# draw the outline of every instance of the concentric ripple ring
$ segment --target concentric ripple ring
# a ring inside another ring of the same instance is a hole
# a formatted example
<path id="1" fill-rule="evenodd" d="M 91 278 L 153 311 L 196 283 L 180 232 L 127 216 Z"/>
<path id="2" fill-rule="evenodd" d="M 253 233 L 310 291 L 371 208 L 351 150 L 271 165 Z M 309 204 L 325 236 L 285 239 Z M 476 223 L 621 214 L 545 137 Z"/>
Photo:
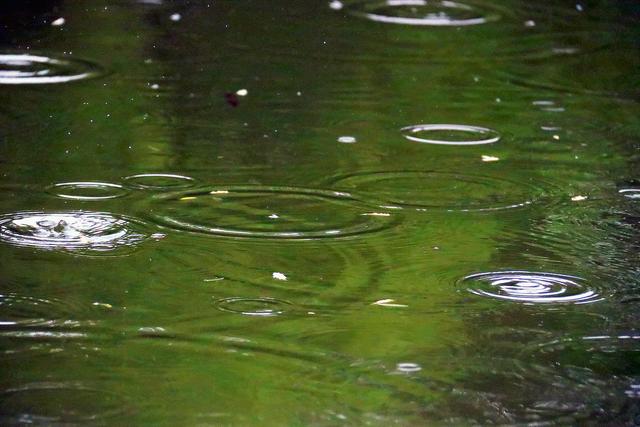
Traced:
<path id="1" fill-rule="evenodd" d="M 187 176 L 167 173 L 146 173 L 144 174 L 138 174 L 125 177 L 124 179 L 132 187 L 137 189 L 160 190 L 167 190 L 191 187 L 196 181 L 192 178 Z"/>
<path id="2" fill-rule="evenodd" d="M 70 382 L 66 383 L 42 382 L 27 384 L 17 387 L 0 390 L 0 420 L 3 425 L 20 425 L 25 424 L 48 425 L 91 424 L 104 424 L 106 419 L 119 416 L 126 411 L 127 407 L 121 398 L 111 393 L 88 387 L 82 384 Z"/>
<path id="3" fill-rule="evenodd" d="M 128 193 L 121 185 L 104 182 L 64 182 L 62 183 L 57 183 L 49 187 L 48 191 L 58 197 L 65 199 L 91 201 L 95 201 L 111 199 L 121 197 Z"/>
<path id="4" fill-rule="evenodd" d="M 499 141 L 501 137 L 497 132 L 488 128 L 467 125 L 445 124 L 420 124 L 401 128 L 401 132 L 405 138 L 411 141 L 430 144 L 443 145 L 481 145 L 494 143 Z M 468 135 L 469 139 L 440 138 L 424 136 L 420 136 L 420 134 L 436 133 L 437 132 L 444 132 Z"/>
<path id="5" fill-rule="evenodd" d="M 284 314 L 287 306 L 293 305 L 287 301 L 264 297 L 255 298 L 232 297 L 223 299 L 217 302 L 217 305 L 220 310 L 249 316 L 272 317 Z"/>
<path id="6" fill-rule="evenodd" d="M 159 195 L 151 199 L 151 207 L 145 211 L 149 218 L 160 225 L 180 230 L 227 237 L 296 239 L 336 238 L 363 234 L 381 230 L 392 223 L 393 216 L 387 213 L 380 215 L 371 212 L 371 207 L 355 199 L 348 193 L 332 191 L 289 187 L 234 186 L 200 189 Z"/>
<path id="7" fill-rule="evenodd" d="M 595 302 L 603 299 L 597 292 L 588 288 L 582 283 L 583 279 L 573 276 L 558 274 L 523 271 L 500 271 L 475 274 L 465 277 L 459 282 L 459 286 L 464 286 L 469 293 L 484 297 L 533 304 L 556 304 L 561 303 L 582 304 Z"/>
<path id="8" fill-rule="evenodd" d="M 77 252 L 106 252 L 134 246 L 148 239 L 149 235 L 143 231 L 144 224 L 137 219 L 100 212 L 79 211 L 57 212 L 33 212 L 27 211 L 0 216 L 0 241 L 17 246 L 49 250 L 61 250 Z"/>
<path id="9" fill-rule="evenodd" d="M 0 84 L 9 85 L 16 85 L 25 84 L 29 85 L 38 84 L 51 84 L 64 83 L 96 77 L 104 73 L 97 65 L 87 61 L 74 58 L 58 58 L 28 54 L 0 54 Z"/>
<path id="10" fill-rule="evenodd" d="M 346 4 L 345 8 L 350 14 L 376 22 L 405 25 L 417 26 L 454 27 L 470 26 L 483 24 L 500 19 L 500 14 L 478 10 L 475 6 L 455 1 L 442 0 L 438 1 L 426 0 L 387 0 L 385 1 L 362 1 Z"/>
<path id="11" fill-rule="evenodd" d="M 370 203 L 375 203 L 382 206 L 420 210 L 439 210 L 463 212 L 470 211 L 489 211 L 516 208 L 528 205 L 544 195 L 545 190 L 540 187 L 496 177 L 435 171 L 371 171 L 333 177 L 329 184 L 334 188 L 344 191 L 353 191 Z"/>

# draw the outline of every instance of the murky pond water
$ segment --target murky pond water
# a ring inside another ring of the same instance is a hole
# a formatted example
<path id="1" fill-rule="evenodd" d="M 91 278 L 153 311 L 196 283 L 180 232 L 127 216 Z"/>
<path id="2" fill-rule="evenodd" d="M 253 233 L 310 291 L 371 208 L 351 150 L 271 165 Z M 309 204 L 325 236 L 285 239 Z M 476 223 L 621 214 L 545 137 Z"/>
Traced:
<path id="1" fill-rule="evenodd" d="M 83 0 L 0 5 L 0 366 L 0 425 L 429 425 L 520 424 L 543 425 L 632 425 L 640 423 L 640 217 L 640 7 L 634 1 L 406 0 L 279 0 L 275 1 Z"/>

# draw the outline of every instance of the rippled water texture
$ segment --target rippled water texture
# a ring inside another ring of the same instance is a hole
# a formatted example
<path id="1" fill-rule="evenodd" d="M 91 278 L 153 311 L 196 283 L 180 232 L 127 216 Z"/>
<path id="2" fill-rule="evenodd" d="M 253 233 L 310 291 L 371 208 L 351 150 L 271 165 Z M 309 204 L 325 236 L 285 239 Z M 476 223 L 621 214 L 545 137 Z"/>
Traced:
<path id="1" fill-rule="evenodd" d="M 640 9 L 636 0 L 545 1 L 507 0 L 266 0 L 202 1 L 174 0 L 0 1 L 0 416 L 0 425 L 96 426 L 633 426 L 640 418 Z"/>

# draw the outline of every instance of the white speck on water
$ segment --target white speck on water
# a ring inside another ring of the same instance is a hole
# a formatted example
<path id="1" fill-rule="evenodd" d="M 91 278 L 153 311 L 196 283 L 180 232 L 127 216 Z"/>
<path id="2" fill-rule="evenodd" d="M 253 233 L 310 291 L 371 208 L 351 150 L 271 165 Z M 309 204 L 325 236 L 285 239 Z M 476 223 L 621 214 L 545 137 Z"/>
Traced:
<path id="1" fill-rule="evenodd" d="M 582 5 L 580 4 L 576 4 L 576 10 L 580 12 L 582 12 L 584 10 Z"/>
<path id="2" fill-rule="evenodd" d="M 247 95 L 248 95 L 248 90 L 246 89 L 241 89 L 236 92 L 236 94 L 239 96 L 243 96 L 243 97 Z"/>
<path id="3" fill-rule="evenodd" d="M 555 140 L 559 140 L 560 138 L 560 136 L 556 134 L 557 135 L 553 135 L 553 139 Z"/>
<path id="4" fill-rule="evenodd" d="M 362 215 L 360 216 L 370 216 L 385 217 L 389 217 L 390 215 L 389 213 L 375 212 L 371 212 L 367 213 L 360 214 Z"/>
<path id="5" fill-rule="evenodd" d="M 580 195 L 576 196 L 571 197 L 571 200 L 576 202 L 579 201 L 583 201 L 587 199 L 589 197 L 585 196 Z"/>
<path id="6" fill-rule="evenodd" d="M 64 25 L 66 21 L 65 18 L 61 17 L 60 17 L 51 22 L 51 25 L 54 26 L 60 26 Z"/>
<path id="7" fill-rule="evenodd" d="M 356 143 L 357 141 L 357 139 L 355 137 L 351 136 L 341 136 L 338 138 L 338 142 L 347 144 Z"/>
<path id="8" fill-rule="evenodd" d="M 531 20 L 528 20 L 524 22 L 525 27 L 535 27 L 536 25 L 535 21 Z"/>
<path id="9" fill-rule="evenodd" d="M 177 13 L 170 15 L 170 20 L 174 22 L 177 22 L 181 20 L 181 15 Z"/>
<path id="10" fill-rule="evenodd" d="M 301 96 L 302 94 L 303 93 L 299 91 L 295 94 L 298 96 Z"/>
<path id="11" fill-rule="evenodd" d="M 501 103 L 501 98 L 496 98 L 495 101 L 497 103 Z"/>
<path id="12" fill-rule="evenodd" d="M 373 302 L 371 305 L 375 305 L 387 307 L 403 308 L 408 307 L 408 305 L 402 304 L 394 303 L 395 299 L 384 299 Z"/>
<path id="13" fill-rule="evenodd" d="M 215 277 L 213 278 L 205 279 L 202 281 L 207 282 L 215 282 L 224 280 L 224 277 Z"/>
<path id="14" fill-rule="evenodd" d="M 482 155 L 481 158 L 483 162 L 493 162 L 501 160 L 499 158 L 499 157 L 492 156 L 486 155 Z"/>
<path id="15" fill-rule="evenodd" d="M 343 3 L 337 0 L 334 0 L 329 3 L 329 7 L 334 10 L 340 10 L 344 7 Z"/>
<path id="16" fill-rule="evenodd" d="M 278 215 L 274 213 L 274 214 L 269 215 L 268 218 L 273 219 L 278 219 L 279 217 Z"/>
<path id="17" fill-rule="evenodd" d="M 158 90 L 159 89 L 159 85 L 154 83 L 155 84 L 151 84 L 150 87 L 150 88 L 154 90 Z"/>
<path id="18" fill-rule="evenodd" d="M 278 272 L 273 272 L 272 275 L 273 278 L 277 280 L 287 281 L 287 277 L 285 274 Z"/>
<path id="19" fill-rule="evenodd" d="M 164 239 L 166 236 L 166 234 L 162 233 L 155 233 L 150 236 L 152 239 L 159 240 Z"/>

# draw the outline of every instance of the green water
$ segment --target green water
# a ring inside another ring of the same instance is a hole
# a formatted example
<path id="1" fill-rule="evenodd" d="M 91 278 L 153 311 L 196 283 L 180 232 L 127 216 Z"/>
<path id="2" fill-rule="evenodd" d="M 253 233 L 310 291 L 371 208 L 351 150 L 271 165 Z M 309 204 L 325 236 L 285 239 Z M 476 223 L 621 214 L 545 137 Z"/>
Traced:
<path id="1" fill-rule="evenodd" d="M 637 326 L 640 297 L 640 101 L 639 6 L 631 1 L 484 2 L 262 0 L 186 1 L 34 1 L 0 7 L 0 424 L 4 425 L 448 425 L 634 425 L 640 414 L 640 331 Z"/>

